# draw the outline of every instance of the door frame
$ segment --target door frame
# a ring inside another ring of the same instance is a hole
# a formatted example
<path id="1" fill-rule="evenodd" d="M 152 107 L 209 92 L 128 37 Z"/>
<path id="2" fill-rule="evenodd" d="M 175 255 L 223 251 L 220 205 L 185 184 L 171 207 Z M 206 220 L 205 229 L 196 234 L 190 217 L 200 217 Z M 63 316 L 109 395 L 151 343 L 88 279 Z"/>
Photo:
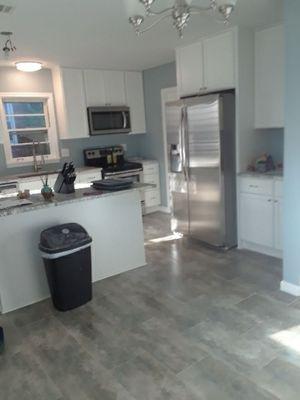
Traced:
<path id="1" fill-rule="evenodd" d="M 171 211 L 171 199 L 169 187 L 169 173 L 168 166 L 169 162 L 168 157 L 167 134 L 166 120 L 165 113 L 166 103 L 179 100 L 178 89 L 177 87 L 170 87 L 168 88 L 161 89 L 161 96 L 162 118 L 162 127 L 163 137 L 164 155 L 164 159 L 165 177 L 166 177 L 165 181 L 167 197 L 167 202 L 166 211 L 170 213 Z"/>

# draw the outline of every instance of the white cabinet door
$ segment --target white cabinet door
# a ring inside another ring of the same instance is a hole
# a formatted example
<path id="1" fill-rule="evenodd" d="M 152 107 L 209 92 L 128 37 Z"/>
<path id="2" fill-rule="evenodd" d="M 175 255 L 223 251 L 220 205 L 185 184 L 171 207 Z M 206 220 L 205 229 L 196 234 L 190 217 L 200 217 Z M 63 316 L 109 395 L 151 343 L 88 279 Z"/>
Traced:
<path id="1" fill-rule="evenodd" d="M 80 70 L 63 68 L 61 71 L 61 76 L 64 94 L 64 101 L 66 121 L 65 129 L 60 136 L 63 139 L 69 139 L 84 138 L 89 136 L 88 127 L 87 115 L 83 77 L 83 72 Z M 62 110 L 58 111 L 62 113 Z"/>
<path id="2" fill-rule="evenodd" d="M 277 26 L 256 33 L 255 40 L 255 128 L 265 128 L 284 127 L 284 64 L 285 60 L 284 53 L 284 32 L 282 26 Z"/>
<path id="3" fill-rule="evenodd" d="M 125 72 L 125 78 L 126 96 L 127 104 L 130 108 L 131 118 L 131 133 L 146 133 L 145 118 L 144 91 L 143 88 L 143 78 L 141 72 Z"/>
<path id="4" fill-rule="evenodd" d="M 88 107 L 99 106 L 105 105 L 106 101 L 104 78 L 103 71 L 99 70 L 84 70 L 84 80 L 86 97 L 87 105 Z"/>
<path id="5" fill-rule="evenodd" d="M 202 90 L 204 86 L 203 67 L 203 46 L 202 42 L 198 42 L 198 43 L 176 49 L 177 82 L 179 94 L 180 96 L 184 96 L 191 95 L 197 93 Z"/>
<path id="6" fill-rule="evenodd" d="M 235 49 L 234 32 L 230 31 L 223 34 L 208 38 L 203 41 L 204 67 L 204 86 L 209 90 L 235 88 Z"/>
<path id="7" fill-rule="evenodd" d="M 274 229 L 275 237 L 274 242 L 275 249 L 279 250 L 283 250 L 283 246 L 282 239 L 283 235 L 283 231 L 282 212 L 283 214 L 282 200 L 278 199 L 276 199 L 274 203 Z"/>
<path id="8" fill-rule="evenodd" d="M 241 239 L 245 241 L 268 247 L 273 247 L 273 234 L 274 230 L 273 215 L 273 201 L 271 197 L 261 196 L 262 195 L 240 194 L 240 201 Z"/>
<path id="9" fill-rule="evenodd" d="M 125 82 L 125 73 L 121 71 L 103 71 L 104 82 L 105 88 L 105 96 L 107 105 L 126 105 Z"/>

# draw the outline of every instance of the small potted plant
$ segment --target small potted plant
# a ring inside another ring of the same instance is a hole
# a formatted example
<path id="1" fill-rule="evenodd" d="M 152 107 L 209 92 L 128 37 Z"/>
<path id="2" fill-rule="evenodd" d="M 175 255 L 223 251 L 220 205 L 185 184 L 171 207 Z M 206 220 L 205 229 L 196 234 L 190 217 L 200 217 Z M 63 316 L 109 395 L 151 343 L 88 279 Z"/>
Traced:
<path id="1" fill-rule="evenodd" d="M 43 185 L 42 190 L 41 188 L 41 193 L 45 200 L 46 201 L 52 201 L 53 196 L 54 196 L 52 188 L 48 185 L 48 175 L 41 177 L 41 178 Z"/>

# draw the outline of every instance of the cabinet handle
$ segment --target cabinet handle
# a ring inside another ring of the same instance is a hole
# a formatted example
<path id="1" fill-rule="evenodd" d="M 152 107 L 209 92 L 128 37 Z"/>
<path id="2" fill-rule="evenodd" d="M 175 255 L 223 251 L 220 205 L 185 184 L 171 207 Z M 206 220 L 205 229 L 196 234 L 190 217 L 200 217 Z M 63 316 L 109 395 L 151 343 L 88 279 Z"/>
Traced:
<path id="1" fill-rule="evenodd" d="M 268 202 L 272 202 L 273 200 L 272 199 L 268 199 Z"/>
<path id="2" fill-rule="evenodd" d="M 258 188 L 258 185 L 249 185 L 250 188 Z"/>

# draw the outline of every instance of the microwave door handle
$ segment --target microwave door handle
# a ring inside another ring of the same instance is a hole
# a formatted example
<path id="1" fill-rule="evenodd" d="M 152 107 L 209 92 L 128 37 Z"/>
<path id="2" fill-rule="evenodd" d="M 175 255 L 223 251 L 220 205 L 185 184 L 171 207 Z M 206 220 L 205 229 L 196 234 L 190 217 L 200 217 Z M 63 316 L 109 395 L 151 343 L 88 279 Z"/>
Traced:
<path id="1" fill-rule="evenodd" d="M 125 112 L 122 112 L 123 118 L 123 122 L 124 120 L 123 125 L 123 129 L 126 129 L 127 127 L 127 117 Z"/>

